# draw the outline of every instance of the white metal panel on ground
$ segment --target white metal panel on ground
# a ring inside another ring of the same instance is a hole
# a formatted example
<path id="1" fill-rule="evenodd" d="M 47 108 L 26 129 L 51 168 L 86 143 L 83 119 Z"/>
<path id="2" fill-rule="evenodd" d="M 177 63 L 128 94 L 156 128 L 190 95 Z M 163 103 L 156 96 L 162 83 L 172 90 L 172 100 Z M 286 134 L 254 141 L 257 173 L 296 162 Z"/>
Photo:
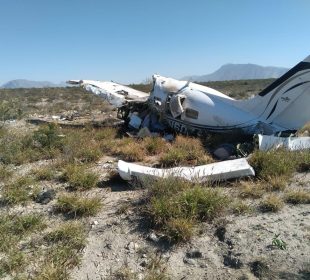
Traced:
<path id="1" fill-rule="evenodd" d="M 250 166 L 245 158 L 230 160 L 226 161 L 218 162 L 200 166 L 192 167 L 179 167 L 164 169 L 148 167 L 132 163 L 130 163 L 120 160 L 118 162 L 118 172 L 122 179 L 127 180 L 131 180 L 134 178 L 142 178 L 147 176 L 154 177 L 165 178 L 171 176 L 175 177 L 179 177 L 191 181 L 196 181 L 200 182 L 209 181 L 219 181 L 236 178 L 255 175 L 254 169 Z"/>
<path id="2" fill-rule="evenodd" d="M 258 136 L 259 140 L 259 149 L 265 151 L 272 149 L 283 148 L 285 148 L 292 151 L 296 150 L 309 149 L 310 147 L 310 137 L 279 137 L 259 134 Z"/>

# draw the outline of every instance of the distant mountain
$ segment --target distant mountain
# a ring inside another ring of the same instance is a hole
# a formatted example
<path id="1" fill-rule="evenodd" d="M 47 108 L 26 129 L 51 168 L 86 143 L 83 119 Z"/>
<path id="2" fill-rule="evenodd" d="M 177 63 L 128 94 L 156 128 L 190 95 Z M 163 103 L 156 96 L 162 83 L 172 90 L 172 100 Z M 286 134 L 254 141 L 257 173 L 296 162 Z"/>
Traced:
<path id="1" fill-rule="evenodd" d="M 278 78 L 289 70 L 287 68 L 273 67 L 267 67 L 261 66 L 254 64 L 226 64 L 221 67 L 216 71 L 210 74 L 198 76 L 199 75 L 187 76 L 182 78 L 183 80 L 187 80 L 200 82 L 215 81 L 232 80 L 255 79 Z"/>
<path id="2" fill-rule="evenodd" d="M 2 85 L 1 88 L 37 88 L 56 87 L 62 87 L 66 86 L 64 83 L 56 84 L 46 81 L 33 81 L 22 79 L 15 79 L 17 80 L 12 80 Z"/>

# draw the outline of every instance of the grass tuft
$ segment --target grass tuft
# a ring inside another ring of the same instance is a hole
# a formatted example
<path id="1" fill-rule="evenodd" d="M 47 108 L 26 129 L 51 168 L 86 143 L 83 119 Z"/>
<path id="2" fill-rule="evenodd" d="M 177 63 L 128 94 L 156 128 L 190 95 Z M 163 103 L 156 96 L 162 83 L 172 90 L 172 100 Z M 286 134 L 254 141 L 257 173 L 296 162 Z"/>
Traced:
<path id="1" fill-rule="evenodd" d="M 286 193 L 285 197 L 285 201 L 292 204 L 309 204 L 310 202 L 310 192 L 303 190 L 294 190 L 287 193 Z"/>
<path id="2" fill-rule="evenodd" d="M 5 203 L 10 204 L 14 204 L 25 203 L 33 198 L 37 194 L 38 190 L 33 179 L 29 177 L 20 177 L 15 181 L 11 183 L 4 186 L 2 192 L 2 197 Z"/>
<path id="3" fill-rule="evenodd" d="M 211 156 L 207 154 L 200 140 L 200 139 L 188 137 L 181 136 L 177 136 L 175 141 L 170 149 L 166 153 L 161 156 L 160 160 L 160 164 L 167 167 L 173 166 L 184 165 L 201 165 L 213 162 L 213 160 Z"/>
<path id="4" fill-rule="evenodd" d="M 29 214 L 25 215 L 0 215 L 0 251 L 5 252 L 9 251 L 24 237 L 33 232 L 44 229 L 46 225 L 42 216 L 37 214 Z"/>
<path id="5" fill-rule="evenodd" d="M 56 211 L 60 212 L 67 215 L 76 217 L 87 216 L 92 216 L 98 213 L 102 205 L 101 200 L 100 198 L 86 198 L 79 195 L 73 194 L 71 195 L 67 194 L 59 197 L 57 202 L 55 206 Z"/>
<path id="6" fill-rule="evenodd" d="M 193 229 L 199 222 L 208 220 L 211 221 L 216 217 L 221 216 L 224 212 L 229 204 L 229 199 L 218 190 L 211 188 L 200 186 L 196 186 L 186 181 L 174 178 L 169 178 L 153 181 L 149 181 L 147 185 L 149 189 L 146 208 L 146 214 L 149 220 L 152 221 L 153 225 L 163 232 L 171 241 L 175 242 L 186 241 L 190 239 L 193 234 Z"/>
<path id="7" fill-rule="evenodd" d="M 284 204 L 282 200 L 282 199 L 277 196 L 273 194 L 271 194 L 263 200 L 260 204 L 260 210 L 263 212 L 277 212 L 281 209 L 283 208 Z"/>
<path id="8" fill-rule="evenodd" d="M 87 166 L 84 165 L 68 164 L 65 168 L 64 172 L 63 177 L 64 180 L 69 183 L 70 187 L 76 190 L 87 190 L 93 188 L 97 185 L 99 178 L 99 176 L 93 172 L 87 170 Z"/>

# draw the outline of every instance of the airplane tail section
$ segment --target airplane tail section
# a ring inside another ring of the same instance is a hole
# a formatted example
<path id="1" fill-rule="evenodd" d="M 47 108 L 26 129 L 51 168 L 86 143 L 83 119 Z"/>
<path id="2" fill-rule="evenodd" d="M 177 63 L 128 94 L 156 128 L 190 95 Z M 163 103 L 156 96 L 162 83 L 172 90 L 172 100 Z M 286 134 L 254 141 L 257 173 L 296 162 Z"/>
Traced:
<path id="1" fill-rule="evenodd" d="M 255 98 L 244 101 L 241 101 L 240 106 L 241 106 L 258 117 L 262 122 L 290 130 L 295 130 L 303 126 L 306 122 L 310 121 L 310 55 L 262 91 Z"/>

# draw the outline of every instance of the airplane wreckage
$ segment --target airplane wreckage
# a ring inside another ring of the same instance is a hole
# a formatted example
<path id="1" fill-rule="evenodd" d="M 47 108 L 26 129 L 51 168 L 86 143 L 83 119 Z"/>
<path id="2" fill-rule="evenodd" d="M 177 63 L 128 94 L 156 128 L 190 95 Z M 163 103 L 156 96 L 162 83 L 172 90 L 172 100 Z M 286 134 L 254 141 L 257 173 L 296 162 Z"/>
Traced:
<path id="1" fill-rule="evenodd" d="M 167 78 L 157 75 L 153 75 L 153 87 L 150 93 L 143 92 L 112 82 L 106 82 L 87 80 L 69 80 L 68 84 L 79 85 L 93 93 L 102 97 L 118 109 L 118 117 L 123 119 L 134 129 L 151 133 L 164 132 L 167 127 L 178 133 L 201 136 L 211 133 L 236 133 L 248 135 L 258 135 L 259 149 L 266 150 L 277 147 L 283 147 L 293 150 L 310 148 L 310 137 L 278 137 L 282 134 L 292 134 L 305 125 L 310 119 L 310 55 L 254 97 L 246 100 L 236 100 L 214 89 L 191 82 Z M 254 175 L 253 169 L 243 160 L 237 159 L 213 166 L 190 167 L 173 170 L 154 169 L 119 161 L 119 172 L 122 178 L 128 181 L 133 173 L 137 176 L 151 174 L 156 177 L 164 177 L 168 174 L 177 174 L 186 179 L 191 180 L 193 176 L 198 176 L 200 180 L 213 177 L 217 180 Z"/>

